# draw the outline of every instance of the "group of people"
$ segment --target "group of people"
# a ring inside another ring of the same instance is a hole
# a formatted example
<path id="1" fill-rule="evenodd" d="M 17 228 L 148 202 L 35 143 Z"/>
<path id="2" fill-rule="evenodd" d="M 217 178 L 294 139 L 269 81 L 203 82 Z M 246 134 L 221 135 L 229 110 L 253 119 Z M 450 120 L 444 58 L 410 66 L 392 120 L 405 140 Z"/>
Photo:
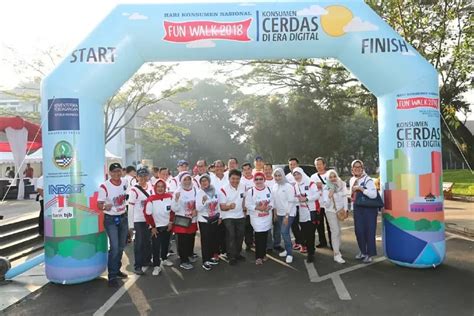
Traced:
<path id="1" fill-rule="evenodd" d="M 349 191 L 354 201 L 358 193 L 372 199 L 377 196 L 377 190 L 373 180 L 364 172 L 363 162 L 355 159 L 351 166 L 353 175 L 348 189 L 335 170 L 327 170 L 324 158 L 315 158 L 316 173 L 309 177 L 300 166 L 297 158 L 289 158 L 288 165 L 290 171 L 287 175 L 282 168 L 273 168 L 272 164 L 264 162 L 262 156 L 256 156 L 253 166 L 246 162 L 239 166 L 237 159 L 229 159 L 227 165 L 221 160 L 214 161 L 212 172 L 205 160 L 198 160 L 192 173 L 186 160 L 179 160 L 177 166 L 178 176 L 171 177 L 167 168 L 152 168 L 152 175 L 146 166 L 139 169 L 127 167 L 124 171 L 119 163 L 109 165 L 110 178 L 99 187 L 98 207 L 105 213 L 105 229 L 109 238 L 108 271 L 109 284 L 114 285 L 118 279 L 128 277 L 121 270 L 121 257 L 129 235 L 134 231 L 134 269 L 136 274 L 144 274 L 144 266 L 153 266 L 152 275 L 159 275 L 163 266 L 172 266 L 173 262 L 169 260 L 171 239 L 176 237 L 179 267 L 186 270 L 193 269 L 198 257 L 194 250 L 197 230 L 200 234 L 202 268 L 208 271 L 225 259 L 231 266 L 247 259 L 242 254 L 243 243 L 248 251 L 255 250 L 255 265 L 262 265 L 267 259 L 267 250 L 277 251 L 279 256 L 289 264 L 293 263 L 293 253 L 297 251 L 307 254 L 307 263 L 314 262 L 315 247 L 330 247 L 334 253 L 334 261 L 341 264 L 345 263 L 340 250 L 341 238 L 341 223 L 347 216 L 349 209 Z M 377 209 L 353 205 L 355 232 L 360 251 L 356 258 L 368 264 L 376 254 L 375 236 Z M 315 233 L 318 229 L 319 244 L 315 246 Z M 329 245 L 326 240 L 326 223 L 329 236 Z"/>

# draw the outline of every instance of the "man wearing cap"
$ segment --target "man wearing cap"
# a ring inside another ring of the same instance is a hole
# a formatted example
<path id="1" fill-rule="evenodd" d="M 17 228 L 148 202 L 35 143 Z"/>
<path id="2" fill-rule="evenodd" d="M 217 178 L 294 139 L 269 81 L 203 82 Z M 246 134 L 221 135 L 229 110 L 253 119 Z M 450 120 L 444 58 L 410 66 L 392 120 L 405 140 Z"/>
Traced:
<path id="1" fill-rule="evenodd" d="M 143 266 L 151 264 L 151 233 L 147 226 L 144 213 L 144 209 L 145 203 L 149 196 L 153 195 L 153 187 L 149 179 L 149 172 L 147 168 L 140 168 L 137 172 L 138 183 L 130 189 L 128 202 L 129 204 L 128 212 L 129 230 L 135 230 L 134 251 L 134 272 L 138 275 L 144 275 Z"/>
<path id="2" fill-rule="evenodd" d="M 104 226 L 109 240 L 108 263 L 108 277 L 110 286 L 118 286 L 118 279 L 129 277 L 120 270 L 123 251 L 126 244 L 128 233 L 128 222 L 126 206 L 127 186 L 127 181 L 121 177 L 122 171 L 122 166 L 118 163 L 112 163 L 109 167 L 110 178 L 99 186 L 98 203 L 98 209 L 104 212 Z"/>
<path id="3" fill-rule="evenodd" d="M 187 172 L 188 172 L 189 168 L 189 163 L 185 160 L 178 160 L 177 165 L 178 174 L 177 176 L 170 179 L 169 183 L 167 183 L 168 191 L 168 192 L 173 193 L 179 188 L 180 181 L 179 178 L 182 173 Z"/>

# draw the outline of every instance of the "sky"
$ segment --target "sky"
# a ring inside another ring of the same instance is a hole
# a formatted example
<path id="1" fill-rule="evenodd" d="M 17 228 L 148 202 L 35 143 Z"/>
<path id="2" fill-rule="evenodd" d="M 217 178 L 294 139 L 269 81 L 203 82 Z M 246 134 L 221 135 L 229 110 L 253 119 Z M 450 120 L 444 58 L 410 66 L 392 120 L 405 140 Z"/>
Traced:
<path id="1" fill-rule="evenodd" d="M 71 52 L 77 44 L 84 39 L 117 4 L 124 3 L 188 3 L 194 1 L 186 0 L 169 0 L 165 1 L 155 0 L 130 0 L 126 1 L 120 0 L 83 0 L 79 1 L 61 0 L 6 0 L 0 2 L 0 11 L 3 15 L 0 19 L 0 89 L 13 88 L 21 80 L 21 75 L 17 74 L 11 64 L 3 60 L 10 57 L 11 52 L 5 47 L 11 47 L 25 58 L 29 59 L 35 56 L 39 50 L 55 47 L 65 52 Z M 185 66 L 176 69 L 176 78 L 190 79 L 204 76 L 209 78 L 212 74 L 212 68 L 206 62 L 187 62 Z M 239 2 L 236 0 L 207 0 L 193 2 Z M 474 100 L 474 92 L 472 91 L 466 96 L 470 101 Z M 469 119 L 474 119 L 474 113 L 471 113 Z"/>

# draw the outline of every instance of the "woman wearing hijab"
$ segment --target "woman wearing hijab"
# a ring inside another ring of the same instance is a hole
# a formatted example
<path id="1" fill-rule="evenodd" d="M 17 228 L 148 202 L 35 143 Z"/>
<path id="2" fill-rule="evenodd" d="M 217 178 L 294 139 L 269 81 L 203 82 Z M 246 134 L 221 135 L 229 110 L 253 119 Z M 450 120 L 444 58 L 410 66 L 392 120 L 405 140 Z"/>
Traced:
<path id="1" fill-rule="evenodd" d="M 377 191 L 373 179 L 366 174 L 364 168 L 364 163 L 360 160 L 355 160 L 351 163 L 351 167 L 353 176 L 350 180 L 350 191 L 352 195 L 353 208 L 354 212 L 354 224 L 356 237 L 360 252 L 356 257 L 356 259 L 361 260 L 365 263 L 369 263 L 372 262 L 372 257 L 376 255 L 376 230 L 378 210 L 377 208 L 362 207 L 355 205 L 356 198 L 358 194 L 363 194 L 371 199 L 375 199 L 377 196 Z"/>
<path id="2" fill-rule="evenodd" d="M 166 184 L 164 180 L 159 179 L 155 182 L 154 189 L 154 193 L 146 200 L 143 212 L 145 217 L 146 222 L 151 228 L 152 253 L 154 270 L 151 274 L 155 276 L 159 275 L 162 269 L 161 266 L 171 266 L 174 264 L 167 259 L 168 250 L 172 227 L 172 223 L 170 218 L 172 199 L 172 194 L 166 192 Z"/>
<path id="3" fill-rule="evenodd" d="M 341 230 L 339 220 L 337 215 L 337 211 L 348 212 L 347 193 L 346 184 L 339 177 L 335 170 L 330 170 L 326 173 L 327 177 L 326 189 L 323 190 L 323 204 L 326 212 L 326 216 L 331 232 L 331 242 L 334 254 L 334 261 L 341 264 L 346 263 L 340 252 L 341 234 Z"/>
<path id="4" fill-rule="evenodd" d="M 265 184 L 265 176 L 263 172 L 256 172 L 254 175 L 254 186 L 247 191 L 245 199 L 245 205 L 250 216 L 250 222 L 255 233 L 255 243 L 256 265 L 262 265 L 266 258 L 266 250 L 267 236 L 272 226 L 272 222 L 273 218 L 272 214 L 273 204 L 272 192 Z"/>
<path id="5" fill-rule="evenodd" d="M 194 239 L 197 229 L 197 219 L 196 200 L 197 190 L 193 185 L 192 177 L 188 172 L 184 172 L 179 175 L 180 187 L 174 192 L 173 197 L 172 209 L 175 215 L 190 218 L 192 223 L 187 227 L 176 225 L 173 226 L 173 232 L 178 236 L 178 252 L 181 262 L 180 267 L 186 270 L 189 270 L 195 267 L 191 263 L 193 252 Z"/>
<path id="6" fill-rule="evenodd" d="M 273 177 L 275 181 L 272 190 L 274 202 L 274 210 L 276 210 L 276 216 L 281 228 L 281 235 L 284 241 L 285 250 L 279 253 L 279 257 L 286 257 L 286 263 L 293 263 L 292 246 L 290 232 L 291 227 L 296 215 L 296 203 L 297 203 L 295 187 L 289 183 L 282 168 L 277 168 L 273 173 Z"/>
<path id="7" fill-rule="evenodd" d="M 220 221 L 220 217 L 217 193 L 214 186 L 211 183 L 211 179 L 209 175 L 205 174 L 199 179 L 200 189 L 198 192 L 196 198 L 196 208 L 198 212 L 198 218 L 200 234 L 201 238 L 202 258 L 203 263 L 202 268 L 207 271 L 211 270 L 213 265 L 218 265 L 218 260 L 213 257 L 218 251 L 218 224 Z"/>
<path id="8" fill-rule="evenodd" d="M 309 180 L 310 179 L 300 167 L 293 169 L 292 174 L 296 181 L 295 188 L 297 199 L 299 203 L 299 220 L 308 255 L 307 260 L 308 264 L 314 262 L 315 244 L 315 233 L 317 225 L 316 214 L 319 210 L 316 207 L 316 202 L 319 198 L 319 192 L 315 183 Z"/>

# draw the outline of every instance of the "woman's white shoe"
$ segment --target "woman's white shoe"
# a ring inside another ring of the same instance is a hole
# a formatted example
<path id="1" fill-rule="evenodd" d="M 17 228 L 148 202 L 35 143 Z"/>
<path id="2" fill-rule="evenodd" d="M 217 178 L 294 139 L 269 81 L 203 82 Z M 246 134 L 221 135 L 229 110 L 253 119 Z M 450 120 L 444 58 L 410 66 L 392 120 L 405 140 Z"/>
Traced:
<path id="1" fill-rule="evenodd" d="M 153 277 L 154 276 L 158 276 L 160 274 L 161 270 L 161 268 L 159 266 L 155 266 L 152 272 Z"/>
<path id="2" fill-rule="evenodd" d="M 293 256 L 289 255 L 287 256 L 286 257 L 286 263 L 288 263 L 289 264 L 293 262 Z"/>
<path id="3" fill-rule="evenodd" d="M 339 255 L 334 256 L 334 261 L 340 264 L 344 264 L 346 261 L 343 259 L 341 254 L 337 254 Z"/>
<path id="4" fill-rule="evenodd" d="M 287 251 L 286 250 L 284 251 L 279 253 L 279 257 L 286 257 L 287 255 Z"/>

